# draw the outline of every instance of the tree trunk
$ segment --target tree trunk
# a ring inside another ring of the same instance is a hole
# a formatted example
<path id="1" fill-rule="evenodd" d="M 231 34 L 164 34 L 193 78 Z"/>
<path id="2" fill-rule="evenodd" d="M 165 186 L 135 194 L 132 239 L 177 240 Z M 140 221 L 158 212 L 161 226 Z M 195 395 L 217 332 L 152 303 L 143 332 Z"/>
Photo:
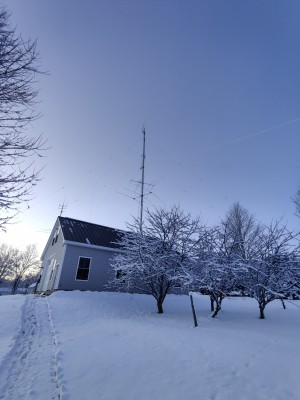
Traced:
<path id="1" fill-rule="evenodd" d="M 21 280 L 17 277 L 18 278 L 14 278 L 16 279 L 14 280 L 11 292 L 11 294 L 15 294 L 17 290 L 19 285 L 19 280 Z"/>
<path id="2" fill-rule="evenodd" d="M 163 306 L 163 301 L 160 299 L 157 300 L 157 305 L 158 313 L 161 314 L 163 313 L 163 309 L 162 304 Z"/>
<path id="3" fill-rule="evenodd" d="M 210 298 L 211 310 L 213 313 L 214 309 L 214 300 L 211 296 Z"/>
<path id="4" fill-rule="evenodd" d="M 221 310 L 221 305 L 219 303 L 218 299 L 215 300 L 216 305 L 216 309 L 215 310 L 211 316 L 213 318 L 215 318 L 220 310 Z"/>
<path id="5" fill-rule="evenodd" d="M 260 319 L 265 319 L 264 311 L 265 305 L 261 304 L 259 305 L 260 315 Z"/>
<path id="6" fill-rule="evenodd" d="M 286 309 L 285 303 L 283 299 L 282 298 L 280 299 L 282 303 L 283 309 Z"/>

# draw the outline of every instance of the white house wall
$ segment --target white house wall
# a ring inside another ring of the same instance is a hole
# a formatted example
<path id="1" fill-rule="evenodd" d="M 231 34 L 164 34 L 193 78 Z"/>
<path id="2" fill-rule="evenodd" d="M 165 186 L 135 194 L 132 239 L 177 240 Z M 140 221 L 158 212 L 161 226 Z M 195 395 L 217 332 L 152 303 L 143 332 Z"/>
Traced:
<path id="1" fill-rule="evenodd" d="M 98 291 L 113 290 L 107 288 L 107 284 L 113 278 L 113 271 L 111 267 L 111 260 L 114 255 L 113 251 L 107 251 L 107 250 L 81 246 L 79 245 L 73 245 L 69 242 L 66 247 L 63 264 L 57 289 L 60 290 L 87 290 Z M 82 281 L 76 280 L 76 276 L 79 259 L 79 257 L 86 257 L 91 258 L 90 268 L 89 269 L 89 276 L 87 281 Z"/>
<path id="2" fill-rule="evenodd" d="M 63 238 L 61 230 L 60 231 L 57 240 L 57 242 L 52 245 L 52 240 L 57 228 L 59 225 L 59 221 L 57 220 L 49 239 L 45 250 L 43 254 L 42 265 L 42 274 L 40 282 L 37 288 L 37 292 L 42 291 L 47 289 L 48 284 L 47 280 L 49 279 L 50 275 L 48 269 L 51 267 L 52 263 L 48 262 L 54 259 L 56 263 L 60 267 L 62 263 L 63 258 L 64 250 Z"/>

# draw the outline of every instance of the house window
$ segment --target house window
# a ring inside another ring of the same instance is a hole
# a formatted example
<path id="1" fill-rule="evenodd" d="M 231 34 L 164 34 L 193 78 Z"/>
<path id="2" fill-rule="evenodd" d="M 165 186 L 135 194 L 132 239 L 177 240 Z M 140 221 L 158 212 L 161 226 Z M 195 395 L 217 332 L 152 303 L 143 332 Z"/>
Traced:
<path id="1" fill-rule="evenodd" d="M 59 234 L 59 227 L 58 227 L 55 232 L 52 240 L 52 245 L 53 245 L 57 242 Z"/>
<path id="2" fill-rule="evenodd" d="M 116 273 L 116 279 L 122 279 L 126 274 L 125 272 L 120 269 L 121 270 L 117 270 Z"/>
<path id="3" fill-rule="evenodd" d="M 117 270 L 116 272 L 116 276 L 115 274 L 116 279 L 120 280 L 120 282 L 125 283 L 125 280 L 126 272 L 124 272 L 124 271 L 120 269 L 121 270 Z"/>
<path id="4" fill-rule="evenodd" d="M 88 280 L 89 274 L 90 263 L 91 259 L 86 257 L 80 257 L 77 269 L 76 280 Z"/>

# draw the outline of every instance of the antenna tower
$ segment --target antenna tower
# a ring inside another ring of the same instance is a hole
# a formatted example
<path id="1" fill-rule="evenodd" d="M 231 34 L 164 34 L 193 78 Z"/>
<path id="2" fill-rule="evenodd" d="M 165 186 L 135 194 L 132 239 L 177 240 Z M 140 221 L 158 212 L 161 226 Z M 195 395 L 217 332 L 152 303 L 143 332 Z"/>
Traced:
<path id="1" fill-rule="evenodd" d="M 142 232 L 143 219 L 143 215 L 144 197 L 144 187 L 145 183 L 144 182 L 145 164 L 145 141 L 146 131 L 144 125 L 142 130 L 143 136 L 143 146 L 142 163 L 141 170 L 142 170 L 141 189 L 141 193 L 140 200 L 141 198 L 140 207 L 140 231 Z"/>
<path id="2" fill-rule="evenodd" d="M 118 192 L 119 193 L 137 201 L 139 198 L 140 200 L 139 224 L 140 232 L 142 232 L 143 228 L 143 215 L 144 203 L 144 199 L 147 195 L 152 194 L 152 190 L 155 185 L 155 183 L 145 183 L 145 157 L 146 159 L 145 153 L 146 131 L 144 125 L 142 129 L 143 139 L 143 143 L 142 164 L 140 168 L 142 172 L 141 180 L 132 180 L 129 182 L 134 182 L 140 185 L 141 185 L 141 189 L 140 196 L 138 193 L 134 192 L 137 196 L 133 197 L 127 194 L 122 193 Z M 146 194 L 144 190 L 146 184 L 149 188 L 149 192 L 148 190 Z"/>
<path id="3" fill-rule="evenodd" d="M 67 207 L 67 202 L 66 204 L 65 199 L 62 204 L 59 204 L 60 214 L 61 217 L 62 215 L 66 209 Z"/>

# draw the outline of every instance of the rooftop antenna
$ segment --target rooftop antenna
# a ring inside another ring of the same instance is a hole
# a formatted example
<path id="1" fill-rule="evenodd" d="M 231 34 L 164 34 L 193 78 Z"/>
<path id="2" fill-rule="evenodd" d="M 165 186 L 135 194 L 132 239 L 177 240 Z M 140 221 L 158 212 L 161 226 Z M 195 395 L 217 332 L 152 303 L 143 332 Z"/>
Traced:
<path id="1" fill-rule="evenodd" d="M 62 215 L 66 209 L 67 207 L 67 202 L 66 204 L 65 199 L 62 204 L 59 204 L 60 212 L 60 216 L 62 216 Z"/>
<path id="2" fill-rule="evenodd" d="M 140 230 L 142 233 L 143 218 L 143 214 L 144 196 L 144 181 L 145 163 L 145 140 L 146 132 L 145 127 L 144 125 L 142 129 L 143 137 L 143 145 L 142 164 L 141 168 L 142 172 L 141 189 L 141 194 L 140 213 Z"/>

